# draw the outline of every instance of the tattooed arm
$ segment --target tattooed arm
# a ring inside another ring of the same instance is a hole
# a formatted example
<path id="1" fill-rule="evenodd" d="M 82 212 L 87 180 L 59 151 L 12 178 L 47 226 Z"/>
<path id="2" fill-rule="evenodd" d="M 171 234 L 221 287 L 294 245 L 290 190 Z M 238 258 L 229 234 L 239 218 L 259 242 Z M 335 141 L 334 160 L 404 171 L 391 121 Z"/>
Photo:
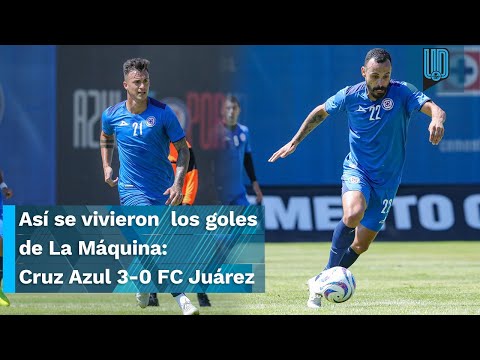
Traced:
<path id="1" fill-rule="evenodd" d="M 104 174 L 105 183 L 106 183 L 112 187 L 116 186 L 118 182 L 118 177 L 112 180 L 113 170 L 111 166 L 113 156 L 114 146 L 114 136 L 107 136 L 102 130 L 100 137 L 100 148 L 103 168 Z"/>
<path id="2" fill-rule="evenodd" d="M 279 157 L 284 158 L 294 152 L 299 143 L 305 139 L 308 134 L 325 120 L 328 115 L 325 109 L 325 103 L 314 108 L 306 118 L 293 138 L 286 144 L 272 155 L 268 161 L 272 162 L 276 161 Z"/>
<path id="3" fill-rule="evenodd" d="M 190 152 L 185 137 L 180 140 L 174 143 L 173 143 L 178 153 L 177 163 L 176 164 L 175 177 L 173 185 L 164 192 L 164 195 L 170 195 L 165 204 L 168 205 L 180 205 L 182 202 L 184 194 L 182 194 L 183 185 L 184 185 L 185 176 L 187 172 L 190 158 Z"/>

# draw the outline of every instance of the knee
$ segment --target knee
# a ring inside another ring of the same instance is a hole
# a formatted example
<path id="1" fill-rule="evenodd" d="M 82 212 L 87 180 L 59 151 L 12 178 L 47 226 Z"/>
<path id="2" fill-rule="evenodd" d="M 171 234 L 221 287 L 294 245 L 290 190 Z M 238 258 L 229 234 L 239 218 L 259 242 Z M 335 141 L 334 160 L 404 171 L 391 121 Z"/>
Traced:
<path id="1" fill-rule="evenodd" d="M 351 208 L 344 210 L 343 221 L 348 227 L 353 228 L 357 227 L 360 223 L 360 222 L 363 218 L 365 210 L 362 206 L 356 206 Z"/>

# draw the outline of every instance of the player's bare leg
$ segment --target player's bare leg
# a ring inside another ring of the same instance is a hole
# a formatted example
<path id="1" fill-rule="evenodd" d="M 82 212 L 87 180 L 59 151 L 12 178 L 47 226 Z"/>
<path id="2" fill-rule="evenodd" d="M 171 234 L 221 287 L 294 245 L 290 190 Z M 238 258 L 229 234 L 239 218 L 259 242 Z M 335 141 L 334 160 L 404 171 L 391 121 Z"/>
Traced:
<path id="1" fill-rule="evenodd" d="M 378 232 L 369 229 L 360 224 L 357 226 L 355 239 L 351 246 L 355 251 L 359 255 L 368 250 L 369 246 L 374 240 L 378 234 Z"/>
<path id="2" fill-rule="evenodd" d="M 343 216 L 334 231 L 332 238 L 332 243 L 328 262 L 324 270 L 336 266 L 342 266 L 343 259 L 348 253 L 349 255 L 346 260 L 354 258 L 354 262 L 358 256 L 351 247 L 357 237 L 360 236 L 361 244 L 368 241 L 370 234 L 363 229 L 368 230 L 359 223 L 363 218 L 367 207 L 367 203 L 365 197 L 361 191 L 355 190 L 350 190 L 343 193 L 342 198 Z M 317 309 L 321 307 L 321 295 L 315 292 L 315 280 L 319 274 L 307 280 L 309 295 L 306 305 L 310 308 Z M 370 242 L 373 241 L 373 237 Z"/>
<path id="3" fill-rule="evenodd" d="M 374 240 L 378 234 L 378 232 L 369 229 L 360 224 L 359 224 L 356 229 L 355 239 L 351 245 L 347 250 L 344 255 L 339 265 L 343 267 L 348 268 L 356 261 L 359 255 L 367 251 L 370 245 Z"/>
<path id="4" fill-rule="evenodd" d="M 367 206 L 366 200 L 362 192 L 355 190 L 351 190 L 343 193 L 342 198 L 343 214 L 342 218 L 335 228 L 333 233 L 329 259 L 325 269 L 327 269 L 339 265 L 344 255 L 354 240 L 355 234 L 355 229 L 360 223 L 364 216 Z"/>

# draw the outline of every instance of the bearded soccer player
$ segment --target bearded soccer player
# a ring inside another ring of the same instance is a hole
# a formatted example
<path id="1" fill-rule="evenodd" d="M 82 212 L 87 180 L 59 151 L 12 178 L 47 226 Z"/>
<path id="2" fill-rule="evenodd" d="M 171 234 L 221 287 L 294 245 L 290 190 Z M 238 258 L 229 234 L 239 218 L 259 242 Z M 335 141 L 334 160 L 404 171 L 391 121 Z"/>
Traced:
<path id="1" fill-rule="evenodd" d="M 381 229 L 388 215 L 400 184 L 405 161 L 407 134 L 408 125 L 414 112 L 421 112 L 432 118 L 428 127 L 429 139 L 432 145 L 438 145 L 444 136 L 444 124 L 447 114 L 426 95 L 408 82 L 392 80 L 392 60 L 390 55 L 385 49 L 375 48 L 367 52 L 361 71 L 364 81 L 351 86 L 346 86 L 310 112 L 292 139 L 269 158 L 269 163 L 288 156 L 294 152 L 301 141 L 330 115 L 345 112 L 348 117 L 350 151 L 343 162 L 342 189 L 343 216 L 334 230 L 329 259 L 324 270 L 335 266 L 350 267 L 362 253 L 366 251 Z M 318 309 L 321 305 L 321 296 L 315 282 L 317 275 L 307 281 L 309 290 L 308 307 Z"/>

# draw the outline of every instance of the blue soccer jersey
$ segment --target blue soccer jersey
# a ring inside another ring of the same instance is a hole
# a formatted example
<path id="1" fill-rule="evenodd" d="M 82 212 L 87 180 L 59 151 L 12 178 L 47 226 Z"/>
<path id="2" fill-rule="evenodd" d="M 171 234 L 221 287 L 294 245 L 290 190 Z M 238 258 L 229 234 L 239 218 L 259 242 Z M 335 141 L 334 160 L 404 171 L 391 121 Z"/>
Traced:
<path id="1" fill-rule="evenodd" d="M 107 135 L 115 135 L 119 154 L 120 165 L 118 186 L 120 196 L 126 195 L 129 190 L 138 190 L 147 197 L 153 199 L 163 199 L 165 190 L 173 185 L 174 175 L 172 166 L 168 158 L 170 141 L 177 142 L 186 136 L 173 110 L 167 105 L 149 97 L 146 110 L 140 114 L 131 114 L 126 107 L 126 100 L 106 109 L 102 115 L 102 130 Z"/>
<path id="2" fill-rule="evenodd" d="M 328 114 L 332 115 L 341 111 L 346 112 L 348 117 L 350 152 L 345 158 L 344 167 L 359 169 L 368 179 L 372 186 L 396 188 L 401 180 L 406 154 L 407 129 L 412 115 L 414 111 L 419 111 L 425 102 L 431 99 L 421 92 L 414 86 L 408 83 L 391 80 L 385 96 L 375 101 L 368 99 L 366 82 L 343 88 L 327 100 L 325 108 Z"/>
<path id="3" fill-rule="evenodd" d="M 222 151 L 221 157 L 222 161 L 221 167 L 217 169 L 221 188 L 220 194 L 222 203 L 227 204 L 234 203 L 237 198 L 246 196 L 246 189 L 244 183 L 244 161 L 245 153 L 249 153 L 252 151 L 250 143 L 250 136 L 248 127 L 237 123 L 233 129 L 224 125 L 224 135 L 225 147 Z"/>

